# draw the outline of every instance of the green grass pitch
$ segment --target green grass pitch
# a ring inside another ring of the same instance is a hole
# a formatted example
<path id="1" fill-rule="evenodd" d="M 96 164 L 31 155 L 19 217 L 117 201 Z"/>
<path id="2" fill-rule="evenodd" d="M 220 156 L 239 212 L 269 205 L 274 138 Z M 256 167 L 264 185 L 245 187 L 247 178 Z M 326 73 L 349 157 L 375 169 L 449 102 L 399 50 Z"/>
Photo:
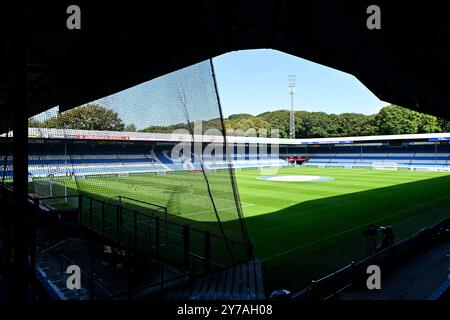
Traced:
<path id="1" fill-rule="evenodd" d="M 300 289 L 311 281 L 348 264 L 352 261 L 358 261 L 366 256 L 366 240 L 362 234 L 367 224 L 392 225 L 397 241 L 450 215 L 450 173 L 328 168 L 291 167 L 278 170 L 277 175 L 315 175 L 331 177 L 332 181 L 312 182 L 279 182 L 258 180 L 258 176 L 267 174 L 256 169 L 237 171 L 236 176 L 247 229 L 255 250 L 255 254 L 262 262 L 265 268 L 266 286 L 269 291 L 282 288 L 294 290 Z M 202 223 L 206 226 L 213 224 L 212 209 L 200 174 L 184 173 L 175 173 L 164 175 L 139 174 L 128 177 L 88 177 L 78 182 L 78 187 L 84 191 L 105 198 L 121 195 L 168 206 L 170 212 L 175 212 L 180 220 Z M 226 172 L 209 173 L 214 186 L 212 191 L 217 199 L 217 205 L 222 215 L 225 226 L 233 230 L 235 215 L 225 213 L 234 205 L 229 190 L 221 190 L 220 184 L 229 184 Z"/>

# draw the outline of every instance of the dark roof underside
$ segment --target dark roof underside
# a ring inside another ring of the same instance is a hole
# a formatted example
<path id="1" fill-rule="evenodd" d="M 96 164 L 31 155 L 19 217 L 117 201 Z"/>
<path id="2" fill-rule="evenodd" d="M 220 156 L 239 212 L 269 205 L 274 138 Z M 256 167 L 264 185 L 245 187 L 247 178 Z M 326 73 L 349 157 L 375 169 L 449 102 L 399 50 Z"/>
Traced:
<path id="1" fill-rule="evenodd" d="M 418 3 L 397 1 L 376 2 L 381 8 L 382 30 L 370 30 L 366 29 L 366 8 L 373 2 L 361 1 L 292 1 L 270 0 L 235 1 L 228 0 L 202 1 L 150 1 L 146 4 L 132 4 L 128 2 L 102 4 L 93 1 L 80 4 L 82 15 L 82 30 L 73 31 L 66 29 L 66 8 L 71 2 L 47 5 L 35 4 L 25 10 L 28 36 L 29 116 L 58 105 L 64 110 L 97 99 L 178 69 L 230 51 L 246 49 L 272 48 L 352 74 L 382 100 L 432 114 L 450 117 L 450 92 L 449 88 L 450 70 L 450 5 L 442 1 Z M 7 37 L 14 34 L 14 23 L 21 20 L 4 10 L 0 30 L 3 41 L 0 50 L 0 70 L 7 71 L 9 66 L 11 41 Z M 0 105 L 7 104 L 9 73 L 0 73 Z"/>

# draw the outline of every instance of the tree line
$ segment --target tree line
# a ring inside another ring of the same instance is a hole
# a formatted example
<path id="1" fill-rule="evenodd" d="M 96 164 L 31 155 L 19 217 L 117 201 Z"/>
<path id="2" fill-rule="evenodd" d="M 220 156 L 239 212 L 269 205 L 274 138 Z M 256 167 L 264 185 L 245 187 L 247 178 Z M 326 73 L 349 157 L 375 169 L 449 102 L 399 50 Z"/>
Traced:
<path id="1" fill-rule="evenodd" d="M 295 129 L 297 138 L 309 138 L 398 134 L 433 133 L 450 131 L 450 121 L 444 119 L 410 110 L 396 105 L 389 105 L 381 109 L 377 114 L 369 115 L 354 113 L 330 114 L 323 112 L 295 111 Z M 185 123 L 176 124 L 168 126 L 152 126 L 139 130 L 131 123 L 126 125 L 116 112 L 95 104 L 88 104 L 59 114 L 43 121 L 39 121 L 34 118 L 29 118 L 29 127 L 57 128 L 63 129 L 100 130 L 116 131 L 172 133 L 175 129 L 189 129 L 189 125 Z M 257 133 L 266 130 L 270 136 L 272 130 L 277 130 L 279 137 L 284 138 L 289 137 L 289 110 L 278 110 L 254 115 L 244 113 L 231 115 L 224 120 L 226 130 L 231 134 L 246 135 L 249 129 L 255 129 Z M 213 128 L 221 129 L 221 119 L 212 119 L 202 122 L 203 131 Z"/>

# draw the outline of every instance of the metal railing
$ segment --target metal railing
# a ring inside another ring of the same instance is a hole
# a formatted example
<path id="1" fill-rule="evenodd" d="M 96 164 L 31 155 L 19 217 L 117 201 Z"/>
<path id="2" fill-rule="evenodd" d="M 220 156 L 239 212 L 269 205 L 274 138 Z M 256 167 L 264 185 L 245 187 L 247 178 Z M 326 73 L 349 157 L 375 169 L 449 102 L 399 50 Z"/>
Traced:
<path id="1" fill-rule="evenodd" d="M 402 240 L 376 253 L 357 263 L 353 262 L 346 266 L 320 279 L 311 281 L 311 285 L 293 294 L 290 299 L 297 300 L 328 300 L 337 298 L 343 292 L 351 288 L 362 288 L 365 286 L 367 275 L 366 271 L 368 266 L 373 265 L 377 265 L 384 270 L 388 270 L 397 266 L 399 262 L 431 246 L 444 237 L 448 237 L 450 233 L 450 218 L 446 218 L 432 226 L 422 229 L 409 237 Z"/>
<path id="2" fill-rule="evenodd" d="M 92 276 L 91 272 L 86 272 L 81 268 L 81 287 L 85 289 L 88 288 L 86 291 L 88 292 L 89 300 L 97 300 L 106 299 L 112 297 L 112 293 L 111 293 L 103 286 Z M 64 266 L 72 265 L 76 265 L 76 262 L 65 255 L 66 254 L 60 253 L 61 263 L 61 271 L 65 271 Z"/>
<path id="3" fill-rule="evenodd" d="M 228 264 L 240 262 L 249 259 L 248 254 L 251 250 L 250 244 L 243 243 L 214 234 L 206 230 L 201 230 L 186 224 L 169 221 L 167 207 L 123 196 L 117 196 L 118 202 L 109 202 L 84 194 L 74 195 L 38 198 L 34 200 L 42 203 L 50 199 L 78 197 L 79 222 L 91 230 L 107 238 L 123 245 L 138 253 L 149 254 L 160 260 L 166 261 L 197 273 L 207 272 L 213 269 L 222 267 Z M 151 206 L 150 213 L 144 212 L 139 208 L 126 206 L 125 200 Z M 230 253 L 227 248 L 233 248 Z"/>
<path id="4" fill-rule="evenodd" d="M 163 261 L 157 261 L 150 258 L 139 258 L 127 248 L 119 246 L 109 247 L 111 252 L 121 252 L 120 256 L 116 255 L 114 260 L 107 259 L 104 251 L 105 245 L 95 241 L 76 238 L 67 238 L 55 244 L 36 253 L 39 266 L 45 270 L 46 276 L 44 280 L 61 284 L 60 289 L 54 286 L 53 290 L 57 290 L 69 300 L 112 300 L 126 298 L 130 299 L 136 296 L 164 290 L 172 285 L 189 279 L 189 273 L 174 269 Z M 76 265 L 80 268 L 81 278 L 81 289 L 70 291 L 64 286 L 67 278 L 66 271 L 69 265 Z M 150 271 L 139 265 L 136 259 L 150 263 L 153 267 Z M 125 265 L 120 272 L 114 271 L 118 262 Z M 112 268 L 106 269 L 98 269 L 108 261 Z M 153 277 L 146 277 L 150 272 Z M 120 282 L 115 284 L 113 280 Z"/>

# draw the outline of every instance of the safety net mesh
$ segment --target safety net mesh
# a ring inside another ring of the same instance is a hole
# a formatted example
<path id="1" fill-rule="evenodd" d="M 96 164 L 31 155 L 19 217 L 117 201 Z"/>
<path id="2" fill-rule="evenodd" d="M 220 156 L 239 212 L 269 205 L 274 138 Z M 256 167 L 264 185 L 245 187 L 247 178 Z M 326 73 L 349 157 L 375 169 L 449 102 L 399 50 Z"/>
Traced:
<path id="1" fill-rule="evenodd" d="M 13 174 L 13 159 L 12 136 L 12 131 L 11 113 L 8 108 L 0 108 L 0 127 L 1 129 L 0 136 L 0 184 L 3 186 L 10 187 L 12 182 Z"/>
<path id="2" fill-rule="evenodd" d="M 201 261 L 207 256 L 212 258 L 212 266 L 222 266 L 247 259 L 250 253 L 250 246 L 245 227 L 225 134 L 212 61 L 208 60 L 171 73 L 109 96 L 69 110 L 60 110 L 56 107 L 29 119 L 29 191 L 50 207 L 57 209 L 72 207 L 81 207 L 81 221 L 101 233 L 144 250 L 158 250 L 158 254 L 173 256 L 186 249 Z"/>

